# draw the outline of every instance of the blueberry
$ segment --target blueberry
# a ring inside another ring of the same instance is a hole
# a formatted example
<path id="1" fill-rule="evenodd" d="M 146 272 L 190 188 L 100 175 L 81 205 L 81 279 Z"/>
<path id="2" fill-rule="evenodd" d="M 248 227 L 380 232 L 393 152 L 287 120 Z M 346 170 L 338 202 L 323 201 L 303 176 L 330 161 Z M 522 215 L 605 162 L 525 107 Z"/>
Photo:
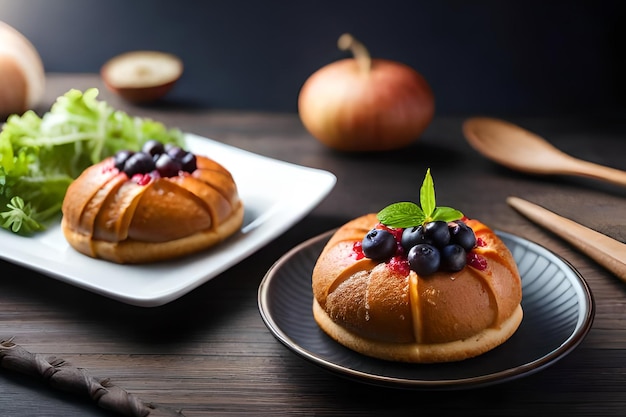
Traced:
<path id="1" fill-rule="evenodd" d="M 158 158 L 155 163 L 155 168 L 159 173 L 161 177 L 172 177 L 177 175 L 181 169 L 181 163 L 178 161 L 172 158 L 169 154 L 163 153 Z"/>
<path id="2" fill-rule="evenodd" d="M 449 244 L 441 249 L 441 269 L 454 272 L 459 271 L 465 267 L 467 258 L 466 251 L 460 246 L 456 244 Z"/>
<path id="3" fill-rule="evenodd" d="M 164 145 L 159 141 L 152 139 L 147 141 L 146 141 L 142 147 L 142 151 L 152 156 L 158 155 L 164 153 L 165 151 Z"/>
<path id="4" fill-rule="evenodd" d="M 155 168 L 155 164 L 151 156 L 146 153 L 142 152 L 137 152 L 128 158 L 125 162 L 123 170 L 129 178 L 136 174 L 142 174 L 152 172 Z"/>
<path id="5" fill-rule="evenodd" d="M 404 229 L 401 238 L 401 244 L 405 251 L 407 252 L 414 246 L 421 243 L 425 243 L 423 231 L 423 226 L 419 225 L 421 226 L 417 226 Z"/>
<path id="6" fill-rule="evenodd" d="M 362 246 L 363 254 L 367 257 L 374 260 L 383 260 L 391 258 L 395 254 L 397 247 L 396 241 L 394 235 L 386 230 L 378 229 L 371 229 L 363 239 Z"/>
<path id="7" fill-rule="evenodd" d="M 419 244 L 409 249 L 408 258 L 410 269 L 421 275 L 428 275 L 437 271 L 440 267 L 441 257 L 439 250 L 430 244 Z"/>
<path id="8" fill-rule="evenodd" d="M 439 248 L 442 248 L 450 242 L 450 232 L 448 228 L 448 223 L 444 221 L 433 221 L 425 224 L 423 233 L 426 242 L 431 244 Z"/>
<path id="9" fill-rule="evenodd" d="M 115 166 L 119 171 L 123 171 L 124 167 L 125 164 L 127 159 L 134 154 L 134 152 L 129 150 L 119 150 L 114 156 L 114 162 Z"/>
<path id="10" fill-rule="evenodd" d="M 177 146 L 168 146 L 166 149 L 167 154 L 168 154 L 174 159 L 181 161 L 183 157 L 187 154 L 187 152 L 181 148 Z"/>
<path id="11" fill-rule="evenodd" d="M 192 153 L 191 152 L 187 152 L 181 159 L 180 161 L 182 165 L 182 169 L 186 172 L 190 173 L 196 170 L 197 169 L 196 156 Z"/>
<path id="12" fill-rule="evenodd" d="M 459 220 L 454 222 L 449 223 L 449 229 L 451 237 L 451 243 L 455 243 L 461 246 L 464 250 L 468 252 L 472 250 L 476 244 L 476 238 L 474 233 L 472 229 L 464 222 Z"/>

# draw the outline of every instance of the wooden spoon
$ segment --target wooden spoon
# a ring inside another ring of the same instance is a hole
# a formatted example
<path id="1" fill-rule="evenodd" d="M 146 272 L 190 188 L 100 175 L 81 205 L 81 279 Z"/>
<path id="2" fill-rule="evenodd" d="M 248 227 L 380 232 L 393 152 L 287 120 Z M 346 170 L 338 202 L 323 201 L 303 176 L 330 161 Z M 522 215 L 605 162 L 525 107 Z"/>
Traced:
<path id="1" fill-rule="evenodd" d="M 540 206 L 517 197 L 508 197 L 506 201 L 509 205 L 532 221 L 557 235 L 610 271 L 622 280 L 626 282 L 626 244 L 556 214 Z"/>
<path id="2" fill-rule="evenodd" d="M 533 174 L 549 174 L 582 176 L 605 181 L 626 187 L 626 172 L 575 158 L 559 150 L 540 137 L 518 126 L 498 119 L 481 117 L 467 119 L 463 125 L 463 132 L 470 145 L 485 156 L 511 169 Z"/>

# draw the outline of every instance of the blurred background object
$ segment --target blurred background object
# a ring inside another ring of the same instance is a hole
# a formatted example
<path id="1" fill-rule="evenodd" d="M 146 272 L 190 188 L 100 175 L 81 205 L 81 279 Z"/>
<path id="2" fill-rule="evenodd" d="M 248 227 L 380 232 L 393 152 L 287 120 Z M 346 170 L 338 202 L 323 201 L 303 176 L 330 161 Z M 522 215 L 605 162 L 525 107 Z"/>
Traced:
<path id="1" fill-rule="evenodd" d="M 0 118 L 4 118 L 13 113 L 21 113 L 36 106 L 41 100 L 45 90 L 45 73 L 41 58 L 36 49 L 28 39 L 17 30 L 8 24 L 0 21 Z"/>
<path id="2" fill-rule="evenodd" d="M 331 62 L 313 73 L 303 84 L 298 97 L 298 112 L 304 127 L 316 138 L 329 147 L 343 151 L 360 151 L 369 152 L 399 149 L 407 146 L 416 140 L 432 121 L 435 111 L 434 97 L 431 89 L 424 77 L 411 67 L 396 61 L 372 58 L 366 46 L 347 32 L 338 38 L 338 48 L 352 52 L 352 56 Z"/>
<path id="3" fill-rule="evenodd" d="M 185 63 L 185 73 L 167 97 L 193 106 L 296 112 L 298 92 L 307 77 L 322 66 L 348 55 L 336 48 L 337 37 L 344 32 L 350 32 L 368 46 L 373 57 L 397 60 L 413 67 L 427 79 L 434 92 L 438 115 L 477 113 L 531 115 L 577 114 L 624 108 L 625 97 L 624 19 L 626 3 L 616 0 L 598 2 L 546 1 L 503 2 L 495 0 L 473 1 L 330 1 L 295 2 L 272 0 L 249 2 L 238 0 L 221 1 L 111 0 L 0 0 L 0 18 L 23 33 L 39 51 L 48 72 L 97 72 L 108 59 L 131 50 L 156 50 L 175 54 Z"/>
<path id="4" fill-rule="evenodd" d="M 142 50 L 125 52 L 110 59 L 103 65 L 100 71 L 101 77 L 107 88 L 130 102 L 139 103 L 149 103 L 162 98 L 171 90 L 182 75 L 184 66 L 181 60 L 174 55 L 157 51 L 148 51 Z"/>

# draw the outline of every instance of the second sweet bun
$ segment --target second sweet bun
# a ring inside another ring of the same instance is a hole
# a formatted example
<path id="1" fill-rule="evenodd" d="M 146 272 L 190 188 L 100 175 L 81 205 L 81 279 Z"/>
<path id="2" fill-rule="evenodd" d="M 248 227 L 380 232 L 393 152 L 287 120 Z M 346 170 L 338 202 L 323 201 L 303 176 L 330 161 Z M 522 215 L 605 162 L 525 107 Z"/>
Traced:
<path id="1" fill-rule="evenodd" d="M 204 156 L 195 155 L 195 166 L 188 172 L 181 171 L 171 176 L 150 175 L 146 173 L 131 175 L 117 168 L 115 158 L 111 157 L 86 169 L 68 188 L 62 207 L 62 230 L 67 240 L 73 248 L 86 255 L 119 263 L 145 263 L 171 259 L 198 252 L 216 245 L 239 230 L 243 221 L 244 207 L 238 193 L 237 186 L 230 172 L 217 162 Z"/>

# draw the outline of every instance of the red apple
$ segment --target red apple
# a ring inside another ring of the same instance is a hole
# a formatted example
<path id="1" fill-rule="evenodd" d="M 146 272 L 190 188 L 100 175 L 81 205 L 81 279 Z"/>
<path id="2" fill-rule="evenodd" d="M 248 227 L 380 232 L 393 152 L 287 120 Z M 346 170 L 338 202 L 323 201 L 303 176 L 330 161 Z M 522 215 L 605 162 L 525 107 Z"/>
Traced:
<path id="1" fill-rule="evenodd" d="M 430 87 L 425 78 L 412 68 L 400 62 L 382 59 L 372 59 L 364 46 L 347 33 L 339 38 L 339 48 L 350 49 L 355 57 L 340 60 L 327 65 L 318 70 L 307 79 L 300 90 L 298 101 L 298 110 L 301 121 L 310 134 L 329 147 L 343 151 L 382 151 L 403 148 L 416 141 L 431 122 L 435 111 L 434 96 Z"/>

